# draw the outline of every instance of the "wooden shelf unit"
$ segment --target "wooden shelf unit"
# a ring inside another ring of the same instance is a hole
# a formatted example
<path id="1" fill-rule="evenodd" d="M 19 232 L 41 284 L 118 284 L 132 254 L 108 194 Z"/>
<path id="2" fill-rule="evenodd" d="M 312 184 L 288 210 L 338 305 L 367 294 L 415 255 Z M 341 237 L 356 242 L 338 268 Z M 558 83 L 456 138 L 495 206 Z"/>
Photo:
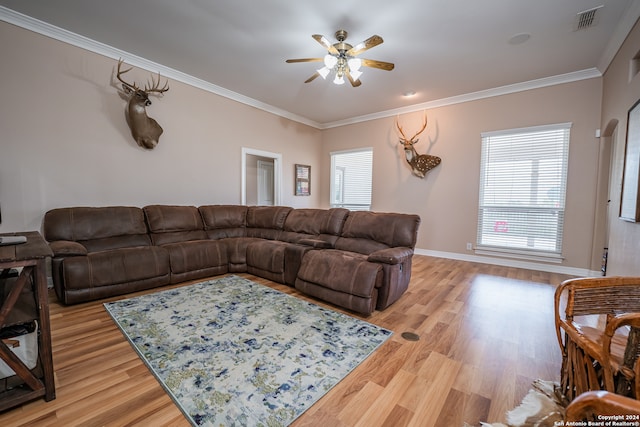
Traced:
<path id="1" fill-rule="evenodd" d="M 32 320 L 36 320 L 38 325 L 38 365 L 41 369 L 42 375 L 37 374 L 35 369 L 31 371 L 0 339 L 0 360 L 4 361 L 16 374 L 22 381 L 23 385 L 0 391 L 0 412 L 28 401 L 43 397 L 47 401 L 55 399 L 55 388 L 51 346 L 51 337 L 46 274 L 46 259 L 52 255 L 50 248 L 40 234 L 35 231 L 18 233 L 4 234 L 0 236 L 22 235 L 27 237 L 27 242 L 14 245 L 0 246 L 0 285 L 10 287 L 5 294 L 4 303 L 0 298 L 0 329 L 4 328 L 12 323 L 12 313 L 16 312 L 21 295 L 26 287 L 32 287 L 35 306 Z M 12 271 L 19 271 L 18 277 L 9 281 Z"/>

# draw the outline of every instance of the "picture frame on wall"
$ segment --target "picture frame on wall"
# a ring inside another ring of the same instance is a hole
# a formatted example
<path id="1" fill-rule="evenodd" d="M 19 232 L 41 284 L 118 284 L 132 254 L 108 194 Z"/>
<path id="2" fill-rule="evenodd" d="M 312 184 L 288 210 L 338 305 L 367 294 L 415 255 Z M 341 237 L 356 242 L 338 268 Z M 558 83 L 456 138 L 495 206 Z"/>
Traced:
<path id="1" fill-rule="evenodd" d="M 640 99 L 630 109 L 628 113 L 626 141 L 625 148 L 623 176 L 620 211 L 619 217 L 623 220 L 631 222 L 640 222 L 639 196 L 640 184 Z"/>
<path id="2" fill-rule="evenodd" d="M 299 164 L 295 164 L 295 196 L 310 196 L 310 184 L 311 178 L 310 172 L 311 166 Z"/>

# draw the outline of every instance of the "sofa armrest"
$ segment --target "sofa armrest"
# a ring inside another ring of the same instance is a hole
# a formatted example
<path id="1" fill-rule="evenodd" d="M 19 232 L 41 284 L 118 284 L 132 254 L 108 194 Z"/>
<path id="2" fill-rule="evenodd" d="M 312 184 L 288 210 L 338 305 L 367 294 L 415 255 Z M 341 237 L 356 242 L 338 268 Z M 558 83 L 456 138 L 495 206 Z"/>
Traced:
<path id="1" fill-rule="evenodd" d="M 389 264 L 393 265 L 395 264 L 399 264 L 412 257 L 414 252 L 411 248 L 403 247 L 395 247 L 391 248 L 379 250 L 372 253 L 368 256 L 368 261 Z"/>
<path id="2" fill-rule="evenodd" d="M 332 249 L 333 245 L 329 242 L 324 240 L 316 239 L 301 239 L 298 243 L 305 245 L 310 246 L 317 249 Z"/>
<path id="3" fill-rule="evenodd" d="M 87 255 L 88 251 L 83 245 L 77 242 L 61 240 L 59 241 L 50 242 L 49 245 L 55 257 L 74 256 L 82 256 Z"/>

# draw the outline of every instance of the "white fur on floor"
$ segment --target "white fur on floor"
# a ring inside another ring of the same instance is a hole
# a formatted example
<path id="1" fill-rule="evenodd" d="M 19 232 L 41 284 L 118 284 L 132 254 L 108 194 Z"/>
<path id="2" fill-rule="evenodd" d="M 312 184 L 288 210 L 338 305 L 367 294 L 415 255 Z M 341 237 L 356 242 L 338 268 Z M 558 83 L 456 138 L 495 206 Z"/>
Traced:
<path id="1" fill-rule="evenodd" d="M 559 392 L 559 385 L 550 381 L 537 380 L 533 382 L 533 387 L 524 398 L 519 406 L 506 413 L 506 418 L 507 424 L 499 423 L 480 423 L 484 427 L 551 427 L 559 425 L 559 422 L 564 420 L 566 402 L 566 398 Z"/>

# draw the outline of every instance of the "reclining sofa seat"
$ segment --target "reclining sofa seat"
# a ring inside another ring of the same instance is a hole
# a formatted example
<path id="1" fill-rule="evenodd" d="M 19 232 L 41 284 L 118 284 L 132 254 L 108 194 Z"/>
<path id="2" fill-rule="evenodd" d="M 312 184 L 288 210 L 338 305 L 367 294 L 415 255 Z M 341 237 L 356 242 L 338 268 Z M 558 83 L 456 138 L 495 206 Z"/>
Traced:
<path id="1" fill-rule="evenodd" d="M 259 240 L 258 238 L 246 237 L 246 226 L 248 207 L 243 205 L 205 205 L 198 208 L 203 220 L 205 230 L 209 239 L 215 240 L 219 240 L 225 244 L 227 251 L 228 263 L 228 272 L 247 272 L 246 255 L 246 248 L 249 243 Z"/>
<path id="2" fill-rule="evenodd" d="M 330 245 L 337 239 L 348 213 L 348 209 L 291 209 L 284 219 L 281 230 L 275 239 L 263 240 L 251 243 L 247 247 L 247 271 L 252 274 L 292 286 L 294 286 L 303 257 L 306 252 L 315 248 L 308 242 L 325 242 Z M 248 227 L 249 234 L 253 229 Z M 248 226 L 253 222 L 249 219 Z"/>
<path id="3" fill-rule="evenodd" d="M 49 243 L 54 255 L 52 259 L 52 273 L 55 291 L 59 300 L 66 304 L 72 304 L 166 285 L 170 283 L 170 273 L 169 254 L 165 249 L 152 245 L 142 208 L 117 206 L 96 208 L 90 207 L 62 208 L 50 210 L 45 214 L 43 228 L 44 237 Z"/>
<path id="4" fill-rule="evenodd" d="M 336 240 L 333 249 L 305 252 L 294 287 L 302 292 L 318 298 L 363 314 L 371 314 L 375 309 L 382 310 L 397 300 L 407 290 L 411 274 L 411 261 L 415 246 L 420 219 L 419 215 L 355 211 L 349 213 L 339 238 Z"/>
<path id="5" fill-rule="evenodd" d="M 199 207 L 204 223 L 207 234 L 210 239 L 219 239 L 226 247 L 229 259 L 229 272 L 246 272 L 275 281 L 283 283 L 284 269 L 284 259 L 281 253 L 263 250 L 263 243 L 272 242 L 276 245 L 283 229 L 285 220 L 293 209 L 289 207 L 277 206 L 259 206 L 209 205 Z"/>
<path id="6" fill-rule="evenodd" d="M 143 208 L 149 229 L 152 243 L 167 250 L 169 254 L 169 258 L 171 274 L 171 283 L 176 283 L 228 273 L 228 262 L 226 246 L 223 242 L 209 239 L 205 230 L 201 215 L 197 207 L 190 206 L 150 205 Z"/>

